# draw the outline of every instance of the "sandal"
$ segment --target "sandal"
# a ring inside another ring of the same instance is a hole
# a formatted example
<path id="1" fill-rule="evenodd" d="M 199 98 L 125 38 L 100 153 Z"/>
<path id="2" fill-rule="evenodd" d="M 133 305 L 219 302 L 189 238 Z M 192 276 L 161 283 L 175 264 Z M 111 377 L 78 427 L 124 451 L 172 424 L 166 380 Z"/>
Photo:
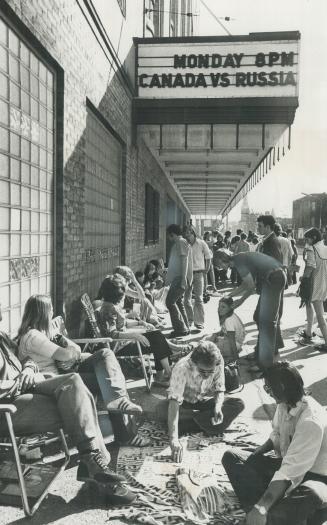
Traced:
<path id="1" fill-rule="evenodd" d="M 314 337 L 316 337 L 316 333 L 312 332 L 312 335 L 311 336 L 307 335 L 307 334 L 305 330 L 301 330 L 303 331 L 300 331 L 298 335 L 302 338 L 305 339 L 310 340 Z"/>
<path id="2" fill-rule="evenodd" d="M 151 445 L 151 440 L 138 434 L 136 435 L 126 442 L 122 443 L 121 446 L 130 446 L 134 447 L 141 448 L 147 447 Z"/>

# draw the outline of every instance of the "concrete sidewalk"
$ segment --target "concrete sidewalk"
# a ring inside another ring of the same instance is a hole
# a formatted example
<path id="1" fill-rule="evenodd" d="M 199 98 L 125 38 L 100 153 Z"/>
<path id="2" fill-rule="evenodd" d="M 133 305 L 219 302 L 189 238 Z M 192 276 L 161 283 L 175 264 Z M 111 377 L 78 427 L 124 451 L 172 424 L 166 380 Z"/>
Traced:
<path id="1" fill-rule="evenodd" d="M 24 519 L 21 509 L 11 507 L 0 507 L 0 524 L 23 525 L 28 524 L 37 525 L 46 524 L 75 525 L 102 524 L 107 523 L 111 511 L 107 508 L 94 508 L 94 503 L 88 493 L 82 489 L 82 484 L 76 481 L 76 466 L 71 466 L 54 486 L 49 496 L 33 519 Z M 326 384 L 327 354 L 323 354 L 316 351 L 310 346 L 304 347 L 297 344 L 295 335 L 297 329 L 305 325 L 305 309 L 299 309 L 299 299 L 295 294 L 297 285 L 291 287 L 285 292 L 284 311 L 282 322 L 282 328 L 285 341 L 285 347 L 281 352 L 281 357 L 294 362 L 301 372 L 305 382 L 305 386 L 311 390 L 313 396 L 323 405 L 327 407 L 327 391 Z M 240 421 L 244 421 L 256 436 L 256 441 L 263 442 L 271 430 L 270 420 L 275 408 L 273 401 L 264 391 L 262 385 L 262 380 L 252 376 L 247 370 L 248 366 L 242 359 L 241 372 L 244 383 L 244 390 L 236 395 L 244 400 L 245 409 L 239 416 Z M 150 394 L 145 391 L 144 380 L 135 382 L 129 380 L 128 384 L 132 399 L 140 401 L 146 412 L 150 417 L 155 415 L 156 404 L 166 395 L 162 389 L 153 388 Z M 252 296 L 236 311 L 246 326 L 246 341 L 241 356 L 252 352 L 257 338 L 256 326 L 253 322 L 252 317 L 258 296 Z M 218 322 L 217 309 L 219 298 L 211 297 L 210 301 L 205 305 L 206 321 L 204 333 L 209 333 L 218 329 Z M 116 525 L 121 525 L 122 521 L 112 520 L 109 524 Z M 318 338 L 317 342 L 322 340 Z"/>

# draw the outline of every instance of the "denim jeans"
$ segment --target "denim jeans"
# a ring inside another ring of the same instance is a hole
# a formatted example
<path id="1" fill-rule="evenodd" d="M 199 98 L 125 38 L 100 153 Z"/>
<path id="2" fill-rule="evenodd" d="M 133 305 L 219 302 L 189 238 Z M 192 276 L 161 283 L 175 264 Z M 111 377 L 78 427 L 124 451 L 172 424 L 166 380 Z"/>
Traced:
<path id="1" fill-rule="evenodd" d="M 98 448 L 109 461 L 110 456 L 106 449 L 99 426 L 94 399 L 78 374 L 70 373 L 45 380 L 36 385 L 32 392 L 23 394 L 11 401 L 17 408 L 17 412 L 12 417 L 14 428 L 17 435 L 40 434 L 47 432 L 57 432 L 61 427 L 70 436 L 74 444 L 81 450 L 91 445 L 91 448 Z M 1 434 L 6 427 L 5 423 L 1 423 Z"/>
<path id="2" fill-rule="evenodd" d="M 253 456 L 248 452 L 238 449 L 234 449 L 226 452 L 222 459 L 222 463 L 235 492 L 243 509 L 247 512 L 258 502 L 266 490 L 274 474 L 280 467 L 281 463 L 281 459 L 264 455 Z M 267 525 L 295 525 L 306 524 L 308 519 L 313 516 L 317 509 L 319 509 L 324 502 L 327 502 L 327 477 L 320 476 L 313 473 L 308 472 L 300 485 L 287 496 L 275 503 L 268 512 L 267 519 Z"/>
<path id="3" fill-rule="evenodd" d="M 193 272 L 193 282 L 192 286 L 188 288 L 185 292 L 184 303 L 189 325 L 191 326 L 193 322 L 198 327 L 204 327 L 204 308 L 203 304 L 204 282 L 204 272 Z M 192 305 L 192 291 L 194 296 L 194 305 Z"/>
<path id="4" fill-rule="evenodd" d="M 259 332 L 258 339 L 258 363 L 262 368 L 266 368 L 272 365 L 274 360 L 274 356 L 280 347 L 281 349 L 284 345 L 280 328 L 280 319 L 282 314 L 283 304 L 283 294 L 286 281 L 285 273 L 280 269 L 272 273 L 262 284 L 259 300 L 253 317 L 258 327 Z"/>
<path id="5" fill-rule="evenodd" d="M 187 331 L 189 328 L 188 321 L 184 305 L 184 291 L 181 287 L 181 277 L 177 277 L 171 282 L 168 293 L 166 299 L 166 305 L 170 315 L 173 330 L 179 333 Z"/>
<path id="6" fill-rule="evenodd" d="M 125 379 L 120 366 L 113 351 L 108 348 L 104 348 L 97 351 L 80 364 L 78 371 L 86 385 L 93 394 L 101 394 L 103 400 L 106 407 L 112 401 L 121 397 L 128 397 Z M 125 442 L 135 436 L 136 432 L 135 417 L 119 413 L 110 413 L 110 417 L 116 441 Z"/>

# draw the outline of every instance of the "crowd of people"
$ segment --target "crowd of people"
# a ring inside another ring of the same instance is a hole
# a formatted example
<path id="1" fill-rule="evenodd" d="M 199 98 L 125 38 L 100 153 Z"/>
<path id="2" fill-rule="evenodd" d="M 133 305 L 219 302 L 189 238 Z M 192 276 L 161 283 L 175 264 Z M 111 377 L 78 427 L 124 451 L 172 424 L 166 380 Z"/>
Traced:
<path id="1" fill-rule="evenodd" d="M 115 440 L 120 446 L 148 447 L 152 441 L 138 434 L 137 418 L 144 408 L 130 400 L 125 378 L 117 356 L 139 356 L 137 344 L 154 359 L 156 385 L 168 389 L 162 412 L 165 416 L 173 461 L 182 461 L 183 448 L 179 438 L 182 433 L 203 430 L 214 435 L 222 433 L 245 407 L 242 399 L 225 397 L 225 364 L 238 360 L 245 337 L 245 329 L 241 318 L 235 311 L 252 293 L 259 295 L 253 317 L 258 329 L 258 337 L 253 353 L 251 371 L 264 377 L 264 387 L 279 405 L 273 421 L 273 432 L 266 443 L 250 454 L 233 450 L 225 453 L 222 463 L 245 512 L 247 525 L 290 523 L 289 516 L 298 517 L 291 523 L 301 523 L 327 500 L 327 418 L 320 405 L 306 395 L 301 376 L 295 367 L 280 361 L 280 350 L 284 345 L 280 324 L 283 313 L 283 295 L 286 287 L 297 283 L 298 251 L 291 231 L 284 232 L 271 215 L 264 215 L 257 218 L 258 233 L 237 230 L 235 237 L 231 232 L 206 232 L 201 240 L 192 225 L 182 228 L 174 223 L 167 228 L 167 236 L 172 245 L 167 268 L 162 260 L 151 260 L 144 269 L 133 272 L 129 267 L 119 266 L 103 279 L 92 303 L 101 335 L 116 340 L 115 353 L 107 343 L 88 354 L 70 339 L 52 331 L 53 308 L 50 297 L 35 294 L 27 300 L 18 333 L 14 341 L 0 331 L 0 398 L 3 403 L 12 402 L 18 410 L 12 416 L 16 434 L 50 432 L 63 427 L 79 451 L 78 480 L 91 483 L 105 493 L 110 503 L 131 504 L 137 496 L 127 488 L 124 477 L 110 468 L 110 457 L 100 430 L 94 396 L 100 394 L 112 423 Z M 312 228 L 305 233 L 305 270 L 300 279 L 298 294 L 306 308 L 307 320 L 299 342 L 312 343 L 314 313 L 324 340 L 316 349 L 327 352 L 327 327 L 324 315 L 324 303 L 327 298 L 327 248 L 318 229 Z M 202 335 L 205 324 L 205 301 L 209 294 L 219 296 L 216 332 Z M 172 329 L 171 333 L 164 335 L 167 324 L 165 313 L 169 313 Z M 189 344 L 183 338 L 196 333 L 198 341 Z M 265 454 L 275 449 L 277 460 Z M 223 295 L 220 290 L 225 284 L 227 292 Z"/>

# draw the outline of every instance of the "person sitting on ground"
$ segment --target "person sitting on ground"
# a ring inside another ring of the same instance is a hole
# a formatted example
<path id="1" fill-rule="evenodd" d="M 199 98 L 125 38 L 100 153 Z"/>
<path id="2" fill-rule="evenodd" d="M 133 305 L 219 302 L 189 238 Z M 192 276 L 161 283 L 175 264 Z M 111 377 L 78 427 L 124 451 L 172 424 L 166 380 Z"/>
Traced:
<path id="1" fill-rule="evenodd" d="M 102 304 L 98 310 L 99 327 L 103 336 L 121 340 L 131 340 L 138 341 L 142 346 L 142 351 L 148 353 L 153 353 L 156 371 L 156 382 L 165 386 L 170 377 L 171 371 L 169 362 L 169 358 L 172 353 L 164 336 L 159 330 L 155 330 L 153 326 L 145 321 L 127 318 L 123 306 L 127 286 L 125 279 L 116 274 L 111 276 L 106 277 L 101 285 L 103 300 Z M 119 350 L 119 355 L 138 355 L 138 351 L 134 342 L 126 344 L 122 341 L 121 350 Z"/>
<path id="2" fill-rule="evenodd" d="M 91 392 L 95 394 L 100 393 L 107 409 L 114 430 L 115 440 L 119 443 L 134 446 L 146 446 L 150 443 L 137 435 L 135 422 L 132 416 L 143 412 L 142 408 L 131 401 L 127 392 L 125 379 L 114 353 L 111 349 L 104 347 L 91 354 L 86 352 L 82 353 L 80 347 L 71 340 L 61 335 L 55 337 L 51 341 L 53 309 L 51 299 L 44 295 L 33 295 L 27 300 L 16 340 L 19 347 L 19 355 L 21 359 L 31 357 L 37 364 L 41 373 L 56 376 L 60 373 L 77 372 Z"/>
<path id="3" fill-rule="evenodd" d="M 295 366 L 284 361 L 275 364 L 264 372 L 264 390 L 276 400 L 277 407 L 272 424 L 273 430 L 268 440 L 251 453 L 238 449 L 230 449 L 222 456 L 222 464 L 242 507 L 247 514 L 246 525 L 301 525 L 306 523 L 322 505 L 327 503 L 327 417 L 325 409 L 317 401 L 305 395 L 302 377 Z M 277 457 L 265 454 L 273 449 Z"/>
<path id="4" fill-rule="evenodd" d="M 109 469 L 110 455 L 105 446 L 99 425 L 94 400 L 90 392 L 78 374 L 70 373 L 46 379 L 44 375 L 40 373 L 37 364 L 28 356 L 18 359 L 18 346 L 4 332 L 0 332 L 0 403 L 13 404 L 17 411 L 11 415 L 16 436 L 24 436 L 37 433 L 42 434 L 48 432 L 57 433 L 61 427 L 78 449 L 80 461 L 77 473 L 77 480 L 84 482 L 93 482 L 103 493 L 104 487 L 108 502 L 130 504 L 136 496 L 120 484 L 125 481 L 124 477 Z M 7 428 L 3 414 L 0 418 L 0 432 L 2 436 L 7 435 Z M 2 317 L 0 304 L 0 322 Z"/>
<path id="5" fill-rule="evenodd" d="M 201 341 L 189 355 L 183 358 L 174 366 L 167 395 L 168 399 L 168 431 L 173 461 L 181 462 L 183 447 L 178 436 L 182 432 L 199 431 L 198 425 L 193 419 L 197 412 L 210 412 L 219 433 L 226 428 L 236 416 L 245 407 L 240 399 L 230 399 L 224 400 L 225 385 L 224 368 L 224 361 L 220 352 L 216 345 L 209 341 Z"/>
<path id="6" fill-rule="evenodd" d="M 233 299 L 229 297 L 223 297 L 219 302 L 218 309 L 218 313 L 220 325 L 220 330 L 207 337 L 206 340 L 209 340 L 216 344 L 221 352 L 225 362 L 238 359 L 246 335 L 244 326 L 238 315 L 234 312 Z"/>

